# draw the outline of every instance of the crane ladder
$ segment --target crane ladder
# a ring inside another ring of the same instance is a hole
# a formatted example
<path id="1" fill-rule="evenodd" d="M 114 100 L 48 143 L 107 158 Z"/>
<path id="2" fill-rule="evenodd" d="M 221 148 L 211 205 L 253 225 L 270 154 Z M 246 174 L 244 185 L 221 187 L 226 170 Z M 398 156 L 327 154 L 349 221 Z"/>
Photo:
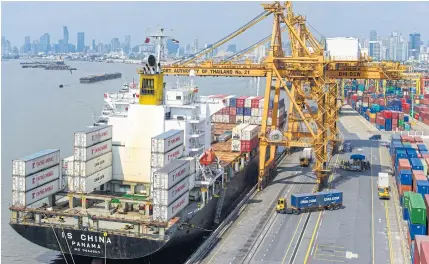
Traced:
<path id="1" fill-rule="evenodd" d="M 215 218 L 214 222 L 215 224 L 219 224 L 219 223 L 221 216 L 223 204 L 225 198 L 227 187 L 222 187 L 220 192 L 220 196 L 218 201 L 217 204 L 217 209 Z"/>

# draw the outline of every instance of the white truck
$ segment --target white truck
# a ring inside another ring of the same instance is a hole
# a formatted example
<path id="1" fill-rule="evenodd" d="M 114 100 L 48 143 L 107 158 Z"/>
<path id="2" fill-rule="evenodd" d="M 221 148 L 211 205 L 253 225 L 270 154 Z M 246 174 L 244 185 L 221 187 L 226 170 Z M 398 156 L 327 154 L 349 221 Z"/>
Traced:
<path id="1" fill-rule="evenodd" d="M 389 180 L 389 174 L 387 173 L 378 172 L 378 183 L 377 181 L 378 188 L 378 195 L 380 199 L 390 199 L 390 195 L 389 193 L 390 189 Z"/>
<path id="2" fill-rule="evenodd" d="M 302 154 L 302 156 L 300 158 L 300 166 L 303 167 L 308 167 L 310 163 L 312 160 L 313 155 L 313 151 L 312 148 L 304 148 Z"/>

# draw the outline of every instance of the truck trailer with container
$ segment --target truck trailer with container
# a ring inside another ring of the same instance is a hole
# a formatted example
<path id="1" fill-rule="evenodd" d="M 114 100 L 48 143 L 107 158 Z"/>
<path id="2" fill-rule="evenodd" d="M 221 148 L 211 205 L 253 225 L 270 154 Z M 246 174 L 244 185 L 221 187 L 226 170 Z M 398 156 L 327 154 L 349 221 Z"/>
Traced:
<path id="1" fill-rule="evenodd" d="M 299 214 L 302 212 L 309 212 L 317 210 L 325 209 L 330 210 L 336 210 L 342 207 L 343 199 L 343 193 L 339 191 L 329 191 L 325 192 L 309 193 L 296 194 L 292 194 L 290 201 L 290 206 L 288 207 L 286 198 L 279 198 L 277 204 L 276 209 L 277 213 L 284 214 Z"/>

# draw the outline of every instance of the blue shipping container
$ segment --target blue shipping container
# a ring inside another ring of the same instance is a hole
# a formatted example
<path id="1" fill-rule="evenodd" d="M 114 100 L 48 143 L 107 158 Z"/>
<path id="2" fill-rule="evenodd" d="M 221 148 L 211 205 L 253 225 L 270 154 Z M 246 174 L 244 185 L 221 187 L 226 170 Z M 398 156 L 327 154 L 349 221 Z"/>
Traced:
<path id="1" fill-rule="evenodd" d="M 244 114 L 244 108 L 237 108 L 236 111 L 236 115 L 240 115 L 239 116 L 241 115 L 242 117 Z"/>
<path id="2" fill-rule="evenodd" d="M 393 142 L 394 141 L 399 141 L 400 143 L 401 139 L 401 136 L 399 135 L 395 135 L 397 134 L 391 136 Z"/>
<path id="3" fill-rule="evenodd" d="M 407 155 L 409 159 L 413 158 L 417 158 L 417 151 L 413 149 L 406 149 Z"/>
<path id="4" fill-rule="evenodd" d="M 428 151 L 428 150 L 425 144 L 417 144 L 418 149 L 420 152 L 423 151 Z"/>
<path id="5" fill-rule="evenodd" d="M 417 181 L 416 182 L 416 188 L 417 188 L 416 192 L 422 194 L 424 196 L 425 194 L 429 194 L 429 182 L 426 180 L 427 181 L 419 180 Z"/>
<path id="6" fill-rule="evenodd" d="M 420 154 L 424 155 L 425 154 L 429 154 L 429 151 L 420 151 Z"/>
<path id="7" fill-rule="evenodd" d="M 408 208 L 404 207 L 403 208 L 402 212 L 403 210 L 403 219 L 406 221 L 410 220 L 409 219 L 409 213 Z"/>
<path id="8" fill-rule="evenodd" d="M 409 122 L 409 116 L 408 115 L 404 115 L 404 122 Z"/>
<path id="9" fill-rule="evenodd" d="M 317 194 L 308 194 L 302 193 L 304 194 L 292 194 L 290 203 L 291 205 L 292 206 L 296 208 L 305 208 L 314 206 L 318 205 L 317 202 Z"/>
<path id="10" fill-rule="evenodd" d="M 251 116 L 251 108 L 247 107 L 244 107 L 244 116 Z"/>
<path id="11" fill-rule="evenodd" d="M 407 153 L 403 148 L 399 148 L 397 149 L 396 150 L 396 157 L 399 158 L 407 158 L 408 156 L 407 157 Z"/>
<path id="12" fill-rule="evenodd" d="M 319 192 L 317 196 L 319 206 L 320 205 L 327 206 L 327 205 L 334 204 L 342 204 L 343 200 L 343 193 L 338 191 L 332 191 L 328 192 Z"/>
<path id="13" fill-rule="evenodd" d="M 411 239 L 412 240 L 416 239 L 415 238 L 415 235 L 426 235 L 426 229 L 427 231 L 426 225 L 422 224 L 411 224 L 411 221 L 407 221 L 408 223 L 409 231 Z"/>
<path id="14" fill-rule="evenodd" d="M 409 159 L 410 161 L 410 165 L 411 163 L 412 170 L 423 170 L 423 165 L 420 159 L 416 158 L 411 158 Z"/>
<path id="15" fill-rule="evenodd" d="M 229 101 L 229 106 L 232 107 L 236 107 L 236 99 L 238 98 L 233 97 L 235 98 L 230 98 Z"/>
<path id="16" fill-rule="evenodd" d="M 399 172 L 400 181 L 401 185 L 412 185 L 412 174 L 411 170 L 403 170 Z"/>

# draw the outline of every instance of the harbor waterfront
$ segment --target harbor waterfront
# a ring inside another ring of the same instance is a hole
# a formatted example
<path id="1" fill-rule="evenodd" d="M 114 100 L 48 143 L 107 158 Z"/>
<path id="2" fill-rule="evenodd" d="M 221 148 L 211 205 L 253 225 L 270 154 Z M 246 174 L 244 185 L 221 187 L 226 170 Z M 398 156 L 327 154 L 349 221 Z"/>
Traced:
<path id="1" fill-rule="evenodd" d="M 73 132 L 94 122 L 92 115 L 99 116 L 103 103 L 103 92 L 117 92 L 126 79 L 131 83 L 133 77 L 137 79 L 136 69 L 139 65 L 94 63 L 86 62 L 66 62 L 79 70 L 71 74 L 67 71 L 45 71 L 38 69 L 22 69 L 18 60 L 2 61 L 2 85 L 3 89 L 2 98 L 3 107 L 2 160 L 2 175 L 11 175 L 11 160 L 47 147 L 54 147 L 63 150 L 61 155 L 65 157 L 72 154 L 72 148 L 70 148 Z M 65 263 L 61 256 L 58 261 L 52 262 L 60 255 L 56 252 L 46 250 L 25 240 L 9 227 L 10 214 L 8 209 L 11 204 L 11 177 L 3 177 L 2 204 L 3 208 L 2 223 L 2 235 L 9 242 L 3 245 L 2 252 L 2 257 L 6 263 Z M 250 80 L 197 79 L 197 83 L 205 89 L 200 89 L 200 94 L 231 93 L 231 87 L 237 88 L 234 94 L 245 95 L 255 94 L 255 90 L 248 89 Z M 89 86 L 79 84 L 79 77 L 90 75 L 99 72 L 122 72 L 122 78 L 93 84 Z M 25 84 L 23 80 L 33 79 L 31 87 Z M 27 254 L 22 255 L 22 247 L 26 247 Z M 174 82 L 176 78 L 168 78 L 167 82 Z M 64 88 L 59 88 L 60 84 L 64 84 Z M 11 77 L 20 75 L 20 78 Z"/>

